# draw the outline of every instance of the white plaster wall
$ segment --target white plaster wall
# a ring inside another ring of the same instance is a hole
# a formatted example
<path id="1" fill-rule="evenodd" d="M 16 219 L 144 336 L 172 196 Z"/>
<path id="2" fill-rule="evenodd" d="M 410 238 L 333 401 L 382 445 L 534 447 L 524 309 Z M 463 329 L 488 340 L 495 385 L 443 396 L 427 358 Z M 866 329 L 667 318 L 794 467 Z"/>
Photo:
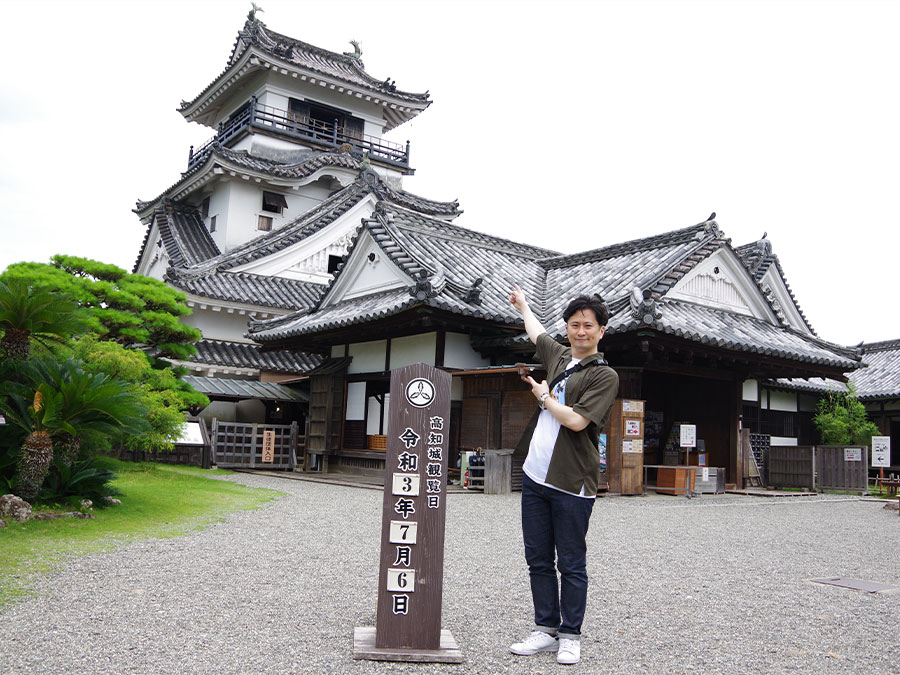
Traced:
<path id="1" fill-rule="evenodd" d="M 347 386 L 346 420 L 361 420 L 365 419 L 366 407 L 366 382 L 349 382 Z"/>
<path id="2" fill-rule="evenodd" d="M 450 368 L 458 368 L 462 369 L 482 367 L 490 365 L 490 360 L 483 357 L 472 348 L 469 336 L 464 334 L 450 333 L 445 333 L 445 340 L 444 366 Z"/>
<path id="3" fill-rule="evenodd" d="M 230 314 L 224 309 L 217 312 L 210 309 L 201 309 L 195 305 L 192 309 L 193 313 L 182 319 L 183 323 L 199 329 L 205 338 L 235 341 L 248 342 L 244 335 L 247 330 L 248 316 L 235 312 Z"/>
<path id="4" fill-rule="evenodd" d="M 373 435 L 380 434 L 379 427 L 381 411 L 381 406 L 375 397 L 369 397 L 367 401 L 367 428 L 366 433 L 369 435 Z M 387 412 L 384 418 L 385 427 L 387 426 L 388 420 Z"/>
<path id="5" fill-rule="evenodd" d="M 288 75 L 284 75 L 270 71 L 266 77 L 267 101 L 283 100 L 282 104 L 269 103 L 276 107 L 287 110 L 287 97 L 318 102 L 339 109 L 365 119 L 379 120 L 383 118 L 383 113 L 380 105 L 356 96 L 343 93 L 329 87 L 310 83 Z"/>
<path id="6" fill-rule="evenodd" d="M 770 436 L 770 445 L 779 447 L 792 446 L 798 446 L 798 439 L 790 437 L 784 437 Z"/>
<path id="7" fill-rule="evenodd" d="M 169 261 L 168 256 L 164 247 L 159 245 L 160 238 L 158 230 L 154 226 L 154 233 L 148 244 L 145 255 L 147 256 L 146 263 L 143 269 L 139 269 L 139 273 L 160 280 L 162 280 L 165 273 L 168 267 Z"/>
<path id="8" fill-rule="evenodd" d="M 756 402 L 758 399 L 758 381 L 752 379 L 744 381 L 743 386 L 743 392 L 742 399 L 745 401 L 752 401 Z"/>
<path id="9" fill-rule="evenodd" d="M 773 410 L 791 412 L 797 412 L 798 408 L 797 403 L 797 394 L 792 392 L 769 391 L 769 409 Z"/>
<path id="10" fill-rule="evenodd" d="M 392 339 L 390 359 L 390 369 L 398 368 L 417 363 L 423 363 L 434 365 L 436 346 L 436 333 L 424 334 Z"/>
<path id="11" fill-rule="evenodd" d="M 451 393 L 450 397 L 451 401 L 462 401 L 464 388 L 463 381 L 461 377 L 453 377 L 451 380 Z"/>
<path id="12" fill-rule="evenodd" d="M 221 251 L 225 243 L 224 233 L 227 228 L 228 195 L 229 189 L 217 182 L 212 193 L 204 193 L 201 197 L 201 202 L 207 195 L 210 199 L 208 216 L 204 221 L 207 230 L 209 230 L 212 217 L 216 216 L 216 230 L 210 234 Z"/>
<path id="13" fill-rule="evenodd" d="M 353 358 L 348 369 L 348 373 L 355 373 L 378 372 L 384 371 L 385 365 L 386 340 L 377 340 L 379 341 L 351 344 L 349 348 L 349 353 Z"/>

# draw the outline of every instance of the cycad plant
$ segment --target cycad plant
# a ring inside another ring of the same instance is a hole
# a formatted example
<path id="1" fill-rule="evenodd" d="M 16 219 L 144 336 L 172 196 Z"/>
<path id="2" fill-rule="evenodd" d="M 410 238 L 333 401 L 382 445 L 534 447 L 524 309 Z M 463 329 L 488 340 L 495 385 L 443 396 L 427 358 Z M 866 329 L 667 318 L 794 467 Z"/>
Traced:
<path id="1" fill-rule="evenodd" d="M 44 380 L 50 382 L 61 397 L 60 418 L 68 428 L 61 427 L 56 435 L 55 444 L 57 458 L 62 465 L 69 467 L 78 455 L 85 434 L 99 434 L 111 439 L 126 433 L 135 434 L 147 429 L 146 412 L 126 382 L 112 378 L 105 374 L 85 372 L 73 358 L 64 362 L 46 361 L 40 362 Z"/>
<path id="2" fill-rule="evenodd" d="M 20 364 L 19 372 L 23 381 L 0 383 L 0 410 L 6 413 L 12 423 L 23 429 L 27 435 L 21 446 L 13 492 L 30 502 L 35 499 L 53 461 L 55 450 L 59 463 L 69 467 L 78 453 L 85 434 L 100 434 L 112 439 L 120 433 L 138 433 L 145 427 L 144 410 L 126 383 L 103 374 L 87 374 L 73 358 L 60 362 L 51 359 L 32 359 Z"/>
<path id="3" fill-rule="evenodd" d="M 76 313 L 78 308 L 76 302 L 67 296 L 44 288 L 35 287 L 20 279 L 8 279 L 0 281 L 0 330 L 4 334 L 0 338 L 0 355 L 15 361 L 22 361 L 29 357 L 31 341 L 60 340 L 79 333 L 84 329 L 84 322 Z"/>
<path id="4" fill-rule="evenodd" d="M 34 391 L 29 401 L 19 393 L 10 393 L 2 404 L 2 408 L 9 421 L 23 429 L 27 434 L 22 444 L 16 470 L 13 491 L 16 495 L 30 502 L 35 500 L 53 459 L 53 446 L 51 432 L 65 428 L 65 424 L 60 418 L 61 396 L 45 383 L 41 383 Z M 70 426 L 68 431 L 75 431 Z"/>

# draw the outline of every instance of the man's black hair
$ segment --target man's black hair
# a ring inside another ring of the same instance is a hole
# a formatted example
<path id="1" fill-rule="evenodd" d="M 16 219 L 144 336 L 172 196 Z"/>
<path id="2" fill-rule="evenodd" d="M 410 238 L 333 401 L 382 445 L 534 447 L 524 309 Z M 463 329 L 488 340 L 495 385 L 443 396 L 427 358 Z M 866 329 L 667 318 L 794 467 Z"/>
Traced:
<path id="1" fill-rule="evenodd" d="M 577 297 L 570 301 L 563 313 L 564 322 L 568 322 L 571 317 L 579 311 L 588 309 L 593 311 L 600 326 L 605 326 L 609 318 L 609 312 L 602 298 L 598 293 L 591 296 L 583 295 Z"/>

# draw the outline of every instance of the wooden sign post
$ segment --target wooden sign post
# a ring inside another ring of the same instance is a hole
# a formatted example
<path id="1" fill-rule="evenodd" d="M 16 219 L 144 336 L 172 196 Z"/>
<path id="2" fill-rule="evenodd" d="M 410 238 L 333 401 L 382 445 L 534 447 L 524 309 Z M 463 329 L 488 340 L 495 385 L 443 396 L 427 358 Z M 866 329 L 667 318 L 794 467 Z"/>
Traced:
<path id="1" fill-rule="evenodd" d="M 422 363 L 391 371 L 390 412 L 385 459 L 384 491 L 376 627 L 356 627 L 354 634 L 354 659 L 425 662 L 462 662 L 462 656 L 449 630 L 441 630 L 441 619 L 451 377 L 448 373 Z"/>

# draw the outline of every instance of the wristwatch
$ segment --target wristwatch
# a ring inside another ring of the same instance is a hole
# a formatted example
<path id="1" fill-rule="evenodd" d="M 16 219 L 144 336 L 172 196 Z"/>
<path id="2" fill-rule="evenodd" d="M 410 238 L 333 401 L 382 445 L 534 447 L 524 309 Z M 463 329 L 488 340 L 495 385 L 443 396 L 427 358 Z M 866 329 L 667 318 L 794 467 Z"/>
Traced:
<path id="1" fill-rule="evenodd" d="M 545 406 L 545 402 L 547 398 L 550 398 L 550 394 L 548 392 L 544 392 L 539 398 L 539 404 L 541 409 L 546 409 Z"/>

